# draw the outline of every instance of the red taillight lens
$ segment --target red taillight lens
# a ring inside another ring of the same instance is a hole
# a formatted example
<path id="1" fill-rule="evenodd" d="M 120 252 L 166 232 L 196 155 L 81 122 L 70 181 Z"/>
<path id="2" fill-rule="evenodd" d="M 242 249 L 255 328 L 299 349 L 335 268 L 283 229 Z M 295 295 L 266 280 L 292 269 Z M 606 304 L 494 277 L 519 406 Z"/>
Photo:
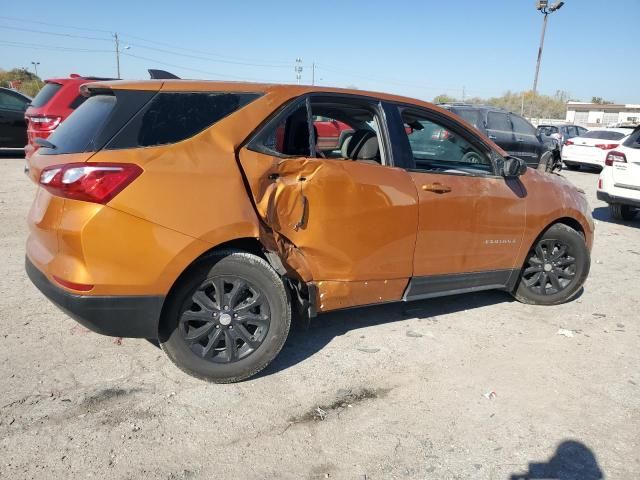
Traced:
<path id="1" fill-rule="evenodd" d="M 48 132 L 54 130 L 61 122 L 62 118 L 58 116 L 29 116 L 27 118 L 29 122 L 30 127 L 34 130 L 39 131 L 46 131 Z"/>
<path id="2" fill-rule="evenodd" d="M 598 183 L 598 189 L 600 189 L 601 191 L 603 184 L 603 182 L 601 178 L 599 178 Z"/>
<path id="3" fill-rule="evenodd" d="M 55 195 L 76 200 L 106 204 L 143 172 L 139 165 L 132 164 L 102 163 L 71 163 L 47 167 L 41 172 L 40 183 L 43 187 Z"/>
<path id="4" fill-rule="evenodd" d="M 568 140 L 564 142 L 564 145 L 567 146 L 574 145 L 574 142 L 570 140 Z"/>
<path id="5" fill-rule="evenodd" d="M 608 166 L 613 166 L 614 162 L 625 163 L 627 162 L 626 155 L 620 152 L 614 151 L 609 153 L 608 154 L 605 161 L 605 165 Z"/>
<path id="6" fill-rule="evenodd" d="M 618 144 L 596 144 L 595 146 L 603 150 L 612 150 L 618 147 L 620 145 Z"/>

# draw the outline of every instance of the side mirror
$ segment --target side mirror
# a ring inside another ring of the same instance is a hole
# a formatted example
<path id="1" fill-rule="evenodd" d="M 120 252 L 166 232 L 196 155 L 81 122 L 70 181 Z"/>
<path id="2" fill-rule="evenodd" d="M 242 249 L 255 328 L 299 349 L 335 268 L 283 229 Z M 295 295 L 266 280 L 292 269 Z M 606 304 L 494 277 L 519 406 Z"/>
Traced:
<path id="1" fill-rule="evenodd" d="M 527 169 L 527 165 L 525 161 L 519 158 L 515 157 L 508 157 L 504 159 L 502 170 L 502 175 L 506 178 L 516 178 L 524 174 Z"/>

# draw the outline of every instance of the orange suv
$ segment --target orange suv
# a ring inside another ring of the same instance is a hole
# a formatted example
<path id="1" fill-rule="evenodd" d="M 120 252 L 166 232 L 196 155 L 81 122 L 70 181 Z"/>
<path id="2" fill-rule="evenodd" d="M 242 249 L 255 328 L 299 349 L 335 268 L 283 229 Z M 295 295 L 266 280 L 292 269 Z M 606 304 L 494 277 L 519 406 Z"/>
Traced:
<path id="1" fill-rule="evenodd" d="M 53 134 L 28 161 L 28 174 L 39 186 L 29 216 L 26 269 L 33 283 L 53 302 L 86 327 L 109 336 L 157 338 L 172 362 L 189 374 L 215 382 L 234 382 L 251 376 L 273 361 L 287 338 L 293 313 L 310 316 L 347 307 L 414 300 L 489 289 L 504 289 L 523 302 L 546 305 L 564 303 L 579 292 L 588 275 L 594 227 L 585 195 L 561 176 L 537 171 L 507 154 L 465 121 L 432 104 L 392 95 L 318 87 L 188 81 L 96 82 L 81 87 L 87 99 Z M 319 143 L 313 119 L 319 117 L 345 123 L 354 132 L 338 146 Z"/>

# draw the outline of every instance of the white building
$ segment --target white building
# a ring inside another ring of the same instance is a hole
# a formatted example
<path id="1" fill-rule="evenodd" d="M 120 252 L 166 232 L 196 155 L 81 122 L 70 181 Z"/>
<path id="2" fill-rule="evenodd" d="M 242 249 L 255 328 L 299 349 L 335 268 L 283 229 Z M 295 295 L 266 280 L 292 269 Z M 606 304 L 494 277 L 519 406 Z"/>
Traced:
<path id="1" fill-rule="evenodd" d="M 587 127 L 592 127 L 605 126 L 627 122 L 636 124 L 640 123 L 640 105 L 635 104 L 598 104 L 582 102 L 570 102 L 567 103 L 567 114 L 566 118 L 567 122 Z"/>

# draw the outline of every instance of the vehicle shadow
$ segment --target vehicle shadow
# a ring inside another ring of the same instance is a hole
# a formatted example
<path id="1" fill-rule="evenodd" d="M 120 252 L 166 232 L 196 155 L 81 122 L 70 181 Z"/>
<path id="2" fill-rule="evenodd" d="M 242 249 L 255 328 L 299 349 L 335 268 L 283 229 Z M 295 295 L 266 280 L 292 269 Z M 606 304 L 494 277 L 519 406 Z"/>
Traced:
<path id="1" fill-rule="evenodd" d="M 547 462 L 541 463 L 529 463 L 528 471 L 525 473 L 512 474 L 509 480 L 534 480 L 538 479 L 559 480 L 600 480 L 604 478 L 604 474 L 599 466 L 594 454 L 588 447 L 579 441 L 571 440 L 564 440 L 557 448 L 555 453 Z"/>
<path id="2" fill-rule="evenodd" d="M 620 221 L 613 219 L 610 215 L 608 207 L 597 207 L 593 209 L 592 215 L 595 220 L 616 224 L 622 225 L 635 228 L 640 228 L 640 214 L 634 220 L 628 221 Z"/>
<path id="3" fill-rule="evenodd" d="M 495 304 L 515 301 L 508 293 L 500 291 L 487 291 L 470 294 L 437 298 L 406 303 L 397 303 L 348 309 L 319 315 L 306 324 L 299 323 L 293 326 L 288 338 L 282 350 L 273 362 L 254 378 L 268 376 L 291 367 L 314 355 L 321 350 L 333 339 L 350 331 L 377 325 L 406 320 L 412 318 L 429 318 Z"/>

